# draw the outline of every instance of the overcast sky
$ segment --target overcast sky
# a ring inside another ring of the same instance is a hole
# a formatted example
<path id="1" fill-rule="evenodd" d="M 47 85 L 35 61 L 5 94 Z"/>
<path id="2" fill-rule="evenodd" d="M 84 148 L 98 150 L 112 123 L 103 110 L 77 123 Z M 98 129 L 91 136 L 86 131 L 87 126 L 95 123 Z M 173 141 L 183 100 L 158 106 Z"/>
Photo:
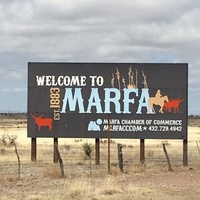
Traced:
<path id="1" fill-rule="evenodd" d="M 88 0 L 0 0 L 0 104 L 0 112 L 5 111 L 14 111 L 27 112 L 27 63 L 40 61 L 57 62 L 116 62 L 175 63 L 189 63 L 189 114 L 200 114 L 200 35 L 200 0 Z"/>

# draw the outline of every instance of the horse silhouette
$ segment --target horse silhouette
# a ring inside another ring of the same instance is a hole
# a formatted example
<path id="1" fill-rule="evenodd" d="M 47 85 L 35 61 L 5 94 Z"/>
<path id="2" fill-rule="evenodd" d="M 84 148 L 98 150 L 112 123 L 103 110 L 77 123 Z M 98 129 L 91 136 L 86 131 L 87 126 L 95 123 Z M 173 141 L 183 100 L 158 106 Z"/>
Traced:
<path id="1" fill-rule="evenodd" d="M 159 97 L 161 96 L 150 97 L 148 100 L 148 113 L 156 113 L 154 107 L 154 105 L 156 105 L 160 106 L 159 113 L 163 113 L 163 107 L 165 102 L 169 102 L 168 96 L 164 95 L 166 96 Z"/>
<path id="2" fill-rule="evenodd" d="M 52 129 L 52 119 L 50 118 L 42 118 L 43 114 L 41 116 L 37 117 L 36 117 L 31 113 L 30 113 L 33 119 L 34 118 L 35 119 L 35 123 L 38 125 L 39 129 L 40 132 L 42 126 L 48 126 L 50 132 Z"/>

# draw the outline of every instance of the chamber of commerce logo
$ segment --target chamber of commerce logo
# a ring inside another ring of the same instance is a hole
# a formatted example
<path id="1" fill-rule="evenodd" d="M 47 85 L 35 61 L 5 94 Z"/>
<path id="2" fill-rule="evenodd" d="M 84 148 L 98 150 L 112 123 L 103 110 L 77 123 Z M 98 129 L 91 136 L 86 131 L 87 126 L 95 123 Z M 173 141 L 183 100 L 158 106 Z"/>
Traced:
<path id="1" fill-rule="evenodd" d="M 101 129 L 100 130 L 100 126 L 102 123 L 102 119 L 98 119 L 95 121 L 90 121 L 88 125 L 88 131 L 100 131 Z"/>
<path id="2" fill-rule="evenodd" d="M 44 126 L 45 128 L 47 126 L 50 132 L 52 129 L 52 120 L 53 122 L 52 118 L 42 118 L 43 114 L 38 117 L 36 117 L 31 113 L 30 113 L 33 119 L 34 118 L 35 119 L 35 123 L 36 123 L 39 129 L 40 132 L 41 128 L 42 127 Z"/>

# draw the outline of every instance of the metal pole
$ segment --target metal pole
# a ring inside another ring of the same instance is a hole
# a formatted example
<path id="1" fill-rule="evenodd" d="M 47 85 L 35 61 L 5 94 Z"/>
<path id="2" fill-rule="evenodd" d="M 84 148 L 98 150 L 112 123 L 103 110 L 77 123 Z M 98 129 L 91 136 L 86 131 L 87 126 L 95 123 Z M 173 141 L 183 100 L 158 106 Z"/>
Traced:
<path id="1" fill-rule="evenodd" d="M 107 132 L 108 142 L 108 174 L 110 174 L 110 117 L 108 113 L 108 128 Z"/>

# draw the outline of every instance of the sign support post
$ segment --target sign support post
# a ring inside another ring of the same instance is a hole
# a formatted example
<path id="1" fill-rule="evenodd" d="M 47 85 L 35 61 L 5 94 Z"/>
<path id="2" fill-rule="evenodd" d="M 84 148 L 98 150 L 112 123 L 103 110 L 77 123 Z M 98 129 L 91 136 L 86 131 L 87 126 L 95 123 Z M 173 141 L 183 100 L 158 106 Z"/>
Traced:
<path id="1" fill-rule="evenodd" d="M 143 165 L 145 161 L 145 140 L 144 139 L 140 139 L 140 163 Z"/>
<path id="2" fill-rule="evenodd" d="M 36 160 L 37 156 L 36 158 L 37 154 L 37 147 L 36 138 L 31 138 L 31 161 L 36 161 Z"/>
<path id="3" fill-rule="evenodd" d="M 188 142 L 186 138 L 184 141 L 183 139 L 183 166 L 188 166 Z"/>
<path id="4" fill-rule="evenodd" d="M 96 138 L 95 141 L 95 164 L 98 165 L 100 164 L 100 143 L 99 138 Z"/>
<path id="5" fill-rule="evenodd" d="M 58 149 L 58 138 L 54 138 L 54 144 L 53 145 L 54 147 L 53 160 L 54 163 L 58 163 L 58 157 L 56 149 L 56 146 Z"/>

